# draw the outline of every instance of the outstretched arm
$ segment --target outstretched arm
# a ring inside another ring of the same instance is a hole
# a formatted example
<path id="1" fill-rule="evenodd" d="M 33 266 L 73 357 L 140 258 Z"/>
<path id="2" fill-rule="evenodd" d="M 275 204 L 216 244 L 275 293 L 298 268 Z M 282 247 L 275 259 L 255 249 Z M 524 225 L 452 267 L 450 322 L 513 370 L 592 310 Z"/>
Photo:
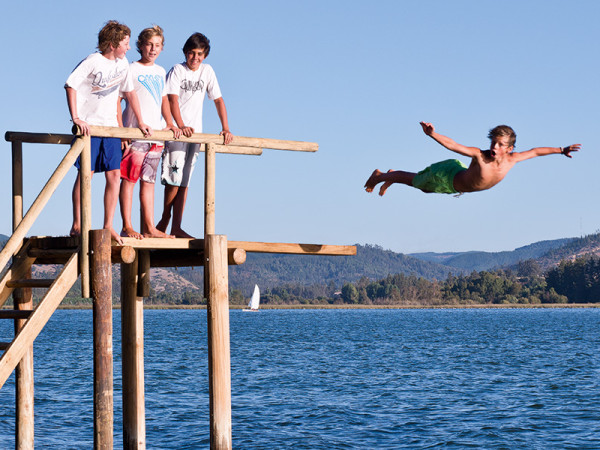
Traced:
<path id="1" fill-rule="evenodd" d="M 423 129 L 424 133 L 432 138 L 441 145 L 450 150 L 465 156 L 474 157 L 479 154 L 481 150 L 475 147 L 468 147 L 463 145 L 456 142 L 450 138 L 440 134 L 436 132 L 434 127 L 431 123 L 421 122 L 420 123 Z"/>
<path id="2" fill-rule="evenodd" d="M 579 151 L 581 147 L 581 144 L 573 144 L 566 147 L 542 147 L 534 148 L 530 150 L 524 152 L 514 153 L 514 157 L 517 162 L 533 158 L 535 157 L 548 155 L 553 154 L 562 154 L 572 159 L 571 153 L 574 152 Z"/>

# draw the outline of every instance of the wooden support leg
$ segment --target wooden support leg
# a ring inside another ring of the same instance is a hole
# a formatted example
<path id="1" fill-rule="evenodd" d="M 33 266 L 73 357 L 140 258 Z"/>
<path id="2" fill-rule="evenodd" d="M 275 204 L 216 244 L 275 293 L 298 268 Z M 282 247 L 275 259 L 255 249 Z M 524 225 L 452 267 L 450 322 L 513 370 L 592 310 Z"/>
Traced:
<path id="1" fill-rule="evenodd" d="M 138 288 L 138 275 L 139 257 L 130 264 L 121 264 L 121 312 L 123 402 L 123 446 L 124 450 L 133 449 L 146 449 L 145 416 L 144 376 L 143 317 L 143 298 L 137 296 Z"/>
<path id="2" fill-rule="evenodd" d="M 34 376 L 33 353 L 33 346 L 30 346 L 17 366 L 15 374 L 16 378 L 16 424 L 15 445 L 16 449 L 21 450 L 29 449 L 33 450 L 34 446 Z M 18 310 L 33 310 L 32 291 L 29 287 L 22 289 L 16 289 L 13 294 L 14 307 Z M 19 319 L 15 321 L 15 334 L 19 331 L 24 324 L 25 319 Z M 31 278 L 31 269 L 28 274 L 25 278 Z"/>
<path id="3" fill-rule="evenodd" d="M 205 241 L 207 249 L 205 266 L 208 270 L 208 275 L 205 274 L 205 290 L 207 294 L 208 306 L 207 314 L 208 318 L 208 336 L 210 415 L 210 449 L 232 449 L 231 400 L 230 343 L 229 328 L 228 283 L 228 267 L 227 238 L 223 235 L 208 235 Z"/>
<path id="4" fill-rule="evenodd" d="M 110 230 L 91 230 L 89 234 L 91 249 L 91 291 L 93 302 L 93 335 L 94 357 L 94 449 L 113 449 L 113 383 L 112 312 L 112 284 L 111 241 Z"/>

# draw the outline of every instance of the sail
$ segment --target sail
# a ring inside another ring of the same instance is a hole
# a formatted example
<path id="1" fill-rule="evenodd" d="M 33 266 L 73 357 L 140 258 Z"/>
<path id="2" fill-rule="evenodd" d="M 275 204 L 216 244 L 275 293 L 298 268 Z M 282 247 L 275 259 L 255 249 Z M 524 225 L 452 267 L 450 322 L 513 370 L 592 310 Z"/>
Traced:
<path id="1" fill-rule="evenodd" d="M 249 308 L 253 310 L 258 310 L 260 301 L 260 292 L 259 288 L 256 284 L 250 301 L 248 305 Z"/>

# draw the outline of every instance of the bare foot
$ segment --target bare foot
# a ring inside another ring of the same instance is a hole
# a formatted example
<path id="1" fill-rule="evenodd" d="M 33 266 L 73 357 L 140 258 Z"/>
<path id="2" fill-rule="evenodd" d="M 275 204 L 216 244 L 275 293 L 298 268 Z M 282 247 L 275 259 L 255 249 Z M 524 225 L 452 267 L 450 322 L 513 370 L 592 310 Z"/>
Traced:
<path id="1" fill-rule="evenodd" d="M 167 220 L 161 219 L 157 225 L 156 224 L 156 229 L 166 234 L 166 230 L 169 223 L 169 220 Z"/>
<path id="2" fill-rule="evenodd" d="M 379 196 L 383 196 L 385 193 L 388 187 L 389 187 L 394 183 L 390 182 L 384 182 L 379 191 Z M 391 168 L 387 173 L 389 173 L 393 171 Z"/>
<path id="3" fill-rule="evenodd" d="M 364 186 L 367 193 L 368 192 L 372 192 L 375 186 L 380 182 L 378 179 L 381 174 L 381 173 L 377 168 L 371 175 L 367 181 Z"/>
<path id="4" fill-rule="evenodd" d="M 111 234 L 111 238 L 116 241 L 119 245 L 123 245 L 123 241 L 121 237 L 114 229 L 115 228 L 110 227 L 105 229 L 109 229 L 109 230 Z"/>
<path id="5" fill-rule="evenodd" d="M 81 231 L 79 225 L 77 225 L 73 224 L 69 234 L 69 236 L 76 237 L 80 236 L 81 235 Z"/>
<path id="6" fill-rule="evenodd" d="M 128 237 L 138 239 L 142 239 L 143 235 L 128 227 L 124 227 L 119 235 L 123 237 Z"/>
<path id="7" fill-rule="evenodd" d="M 151 238 L 175 238 L 175 236 L 164 233 L 166 232 L 161 231 L 154 227 L 144 233 L 144 237 Z"/>
<path id="8" fill-rule="evenodd" d="M 172 227 L 171 231 L 171 235 L 175 236 L 177 238 L 181 238 L 194 239 L 194 237 L 190 235 L 181 229 L 175 230 Z"/>

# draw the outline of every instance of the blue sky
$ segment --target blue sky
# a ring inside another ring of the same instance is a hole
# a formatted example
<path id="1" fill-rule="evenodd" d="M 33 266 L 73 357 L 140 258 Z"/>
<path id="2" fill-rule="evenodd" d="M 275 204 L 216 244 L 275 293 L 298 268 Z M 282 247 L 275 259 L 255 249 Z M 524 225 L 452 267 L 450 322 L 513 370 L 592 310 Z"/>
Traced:
<path id="1" fill-rule="evenodd" d="M 372 1 L 256 1 L 177 2 L 175 7 L 163 2 L 80 2 L 59 0 L 52 2 L 12 2 L 3 6 L 2 49 L 2 105 L 0 120 L 2 130 L 65 133 L 71 128 L 62 84 L 76 64 L 95 49 L 97 32 L 109 18 L 131 26 L 133 37 L 155 22 L 164 28 L 167 42 L 158 62 L 167 69 L 184 59 L 180 48 L 191 33 L 201 31 L 211 39 L 212 51 L 206 62 L 214 66 L 227 105 L 231 130 L 236 135 L 317 142 L 321 149 L 315 154 L 265 150 L 262 157 L 218 155 L 217 161 L 216 231 L 234 240 L 339 244 L 370 243 L 404 253 L 425 251 L 508 250 L 540 240 L 584 235 L 600 230 L 598 128 L 599 29 L 600 2 L 593 0 L 540 0 Z M 417 122 L 432 121 L 438 131 L 464 144 L 488 148 L 487 131 L 497 124 L 509 124 L 518 132 L 517 150 L 582 143 L 584 149 L 571 160 L 558 155 L 522 162 L 494 189 L 457 198 L 446 195 L 427 195 L 405 186 L 392 186 L 384 197 L 364 193 L 363 184 L 374 168 L 417 171 L 434 162 L 455 156 L 425 136 Z M 25 203 L 30 205 L 67 147 L 25 144 Z M 37 235 L 65 235 L 70 228 L 73 169 L 30 233 Z M 191 185 L 183 226 L 191 234 L 202 236 L 203 169 L 200 164 Z M 2 187 L 0 233 L 10 234 L 10 144 L 3 141 Z M 103 176 L 93 176 L 93 227 L 101 227 Z M 220 129 L 214 105 L 204 105 L 204 132 L 217 133 Z M 163 186 L 156 186 L 156 218 L 161 212 Z M 127 55 L 130 61 L 139 57 L 133 48 Z M 114 227 L 122 226 L 117 212 Z"/>

